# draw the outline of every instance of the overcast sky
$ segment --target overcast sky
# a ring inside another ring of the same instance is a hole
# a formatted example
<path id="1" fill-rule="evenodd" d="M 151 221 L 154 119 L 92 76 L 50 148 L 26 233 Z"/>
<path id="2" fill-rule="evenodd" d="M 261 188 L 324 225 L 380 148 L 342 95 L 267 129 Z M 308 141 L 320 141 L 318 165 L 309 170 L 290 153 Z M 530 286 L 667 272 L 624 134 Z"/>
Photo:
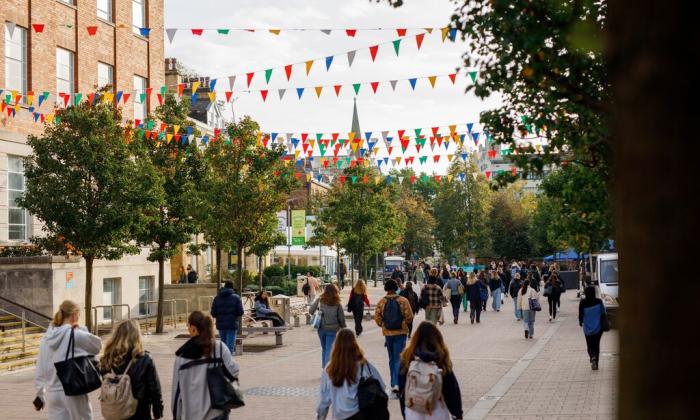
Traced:
<path id="1" fill-rule="evenodd" d="M 189 31 L 179 30 L 172 43 L 165 41 L 166 57 L 176 57 L 179 62 L 205 76 L 218 77 L 217 90 L 228 89 L 227 75 L 238 75 L 234 91 L 246 89 L 244 73 L 258 70 L 250 89 L 270 89 L 267 101 L 263 103 L 259 92 L 234 94 L 236 119 L 248 114 L 259 122 L 263 131 L 286 133 L 340 132 L 342 138 L 350 131 L 354 93 L 351 86 L 344 86 L 338 99 L 331 85 L 413 78 L 453 73 L 462 62 L 461 57 L 467 45 L 459 40 L 442 42 L 439 29 L 425 36 L 421 49 L 417 50 L 414 37 L 420 31 L 409 30 L 397 57 L 390 42 L 399 37 L 395 31 L 359 31 L 353 39 L 340 30 L 327 35 L 319 31 L 268 33 L 231 32 L 226 37 L 209 30 L 201 36 L 193 36 Z M 165 28 L 364 28 L 375 27 L 402 28 L 445 27 L 449 22 L 455 4 L 446 0 L 413 0 L 399 9 L 365 0 L 293 0 L 275 1 L 253 0 L 165 0 Z M 479 112 L 496 106 L 496 100 L 481 101 L 471 92 L 463 93 L 470 80 L 463 69 L 454 86 L 447 78 L 438 78 L 434 89 L 427 80 L 419 80 L 414 92 L 407 81 L 399 81 L 394 92 L 388 83 L 380 85 L 375 95 L 369 86 L 362 86 L 358 97 L 358 109 L 362 131 L 373 131 L 377 137 L 380 131 L 421 128 L 429 135 L 429 127 L 478 121 Z M 308 77 L 303 64 L 294 66 L 291 78 L 288 82 L 282 68 L 274 70 L 269 84 L 265 84 L 264 69 L 347 52 L 354 49 L 358 50 L 351 69 L 345 56 L 335 58 L 328 72 L 323 61 L 315 62 Z M 389 42 L 380 46 L 375 63 L 371 60 L 368 46 Z M 445 171 L 442 164 L 432 168 L 415 168 L 428 173 Z M 312 87 L 329 84 L 318 100 Z M 297 97 L 295 87 L 307 87 L 300 101 Z M 283 100 L 279 100 L 277 89 L 288 88 Z"/>

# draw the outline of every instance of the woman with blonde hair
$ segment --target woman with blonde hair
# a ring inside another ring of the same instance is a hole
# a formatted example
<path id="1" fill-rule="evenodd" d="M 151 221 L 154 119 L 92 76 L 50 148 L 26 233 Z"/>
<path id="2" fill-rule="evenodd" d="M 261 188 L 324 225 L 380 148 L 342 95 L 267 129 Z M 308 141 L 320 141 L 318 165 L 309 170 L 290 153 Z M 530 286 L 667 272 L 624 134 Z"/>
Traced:
<path id="1" fill-rule="evenodd" d="M 449 350 L 438 328 L 429 322 L 422 322 L 416 330 L 411 340 L 401 355 L 399 378 L 400 407 L 405 420 L 423 420 L 432 419 L 437 420 L 462 419 L 463 412 L 460 388 L 452 366 Z M 412 409 L 414 402 L 411 397 L 411 384 L 406 383 L 409 372 L 415 368 L 430 369 L 426 364 L 435 366 L 441 376 L 442 385 L 440 395 L 436 396 L 435 404 L 430 406 L 429 415 L 422 412 L 426 410 Z"/>
<path id="2" fill-rule="evenodd" d="M 321 296 L 310 307 L 309 312 L 312 316 L 316 311 L 321 311 L 322 316 L 318 332 L 319 339 L 321 343 L 322 355 L 322 367 L 326 367 L 337 332 L 342 328 L 346 327 L 344 312 L 341 303 L 338 289 L 335 285 L 327 284 Z"/>
<path id="3" fill-rule="evenodd" d="M 65 360 L 69 345 L 71 332 L 74 332 L 74 357 L 88 356 L 99 354 L 101 347 L 101 341 L 98 337 L 88 332 L 86 328 L 78 325 L 80 314 L 80 307 L 74 302 L 66 299 L 61 304 L 41 341 L 36 369 L 35 384 L 37 395 L 35 406 L 37 410 L 41 410 L 46 402 L 48 402 L 48 420 L 75 420 L 92 418 L 92 410 L 87 394 L 72 396 L 67 396 L 59 379 L 56 372 L 55 363 Z"/>
<path id="4" fill-rule="evenodd" d="M 322 374 L 320 384 L 320 396 L 317 408 L 317 420 L 324 420 L 327 416 L 330 407 L 332 406 L 333 419 L 342 420 L 357 420 L 369 418 L 360 413 L 358 394 L 358 385 L 362 377 L 366 378 L 370 376 L 377 380 L 383 390 L 385 386 L 378 370 L 369 362 L 365 358 L 362 350 L 352 332 L 344 328 L 338 331 L 328 363 Z M 383 417 L 375 415 L 371 418 L 389 418 L 388 410 Z"/>
<path id="5" fill-rule="evenodd" d="M 354 287 L 351 289 L 347 306 L 347 311 L 353 314 L 355 325 L 355 332 L 358 337 L 360 336 L 363 330 L 362 323 L 364 312 L 364 305 L 370 306 L 370 304 L 367 293 L 367 287 L 363 280 L 360 279 L 356 282 Z"/>
<path id="6" fill-rule="evenodd" d="M 111 336 L 108 340 L 99 363 L 100 372 L 105 375 L 111 372 L 118 375 L 126 374 L 130 377 L 131 390 L 134 397 L 138 402 L 135 413 L 128 419 L 135 420 L 142 420 L 159 419 L 163 417 L 163 405 L 160 381 L 153 361 L 148 352 L 144 351 L 141 339 L 141 333 L 139 325 L 136 320 L 125 320 L 116 325 Z"/>

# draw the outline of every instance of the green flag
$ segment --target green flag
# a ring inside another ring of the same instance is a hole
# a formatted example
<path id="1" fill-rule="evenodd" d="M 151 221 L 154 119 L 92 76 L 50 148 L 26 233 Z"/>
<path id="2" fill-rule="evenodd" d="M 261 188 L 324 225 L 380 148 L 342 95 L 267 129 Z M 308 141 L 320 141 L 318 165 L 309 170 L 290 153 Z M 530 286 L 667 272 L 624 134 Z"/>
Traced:
<path id="1" fill-rule="evenodd" d="M 359 92 L 359 91 L 361 84 L 359 83 L 355 83 L 354 85 L 353 83 L 353 88 L 355 92 L 356 96 Z"/>
<path id="2" fill-rule="evenodd" d="M 394 49 L 397 56 L 399 55 L 399 50 L 401 39 L 397 39 L 397 40 L 392 41 Z"/>
<path id="3" fill-rule="evenodd" d="M 273 69 L 271 68 L 266 70 L 265 71 L 265 75 L 266 83 L 270 84 L 269 83 L 269 79 L 270 80 Z"/>

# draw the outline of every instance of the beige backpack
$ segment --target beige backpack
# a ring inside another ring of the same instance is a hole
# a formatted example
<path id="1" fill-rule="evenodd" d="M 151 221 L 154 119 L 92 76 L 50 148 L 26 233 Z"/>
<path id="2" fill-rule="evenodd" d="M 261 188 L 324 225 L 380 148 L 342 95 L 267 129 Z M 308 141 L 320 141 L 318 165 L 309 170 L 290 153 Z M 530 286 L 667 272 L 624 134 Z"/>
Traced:
<path id="1" fill-rule="evenodd" d="M 101 404 L 101 410 L 103 417 L 107 420 L 118 420 L 127 419 L 133 416 L 136 412 L 138 401 L 133 395 L 128 372 L 134 360 L 132 358 L 122 375 L 115 374 L 113 370 L 105 375 L 102 382 L 99 399 Z"/>
<path id="2" fill-rule="evenodd" d="M 434 362 L 425 362 L 416 357 L 410 364 L 407 372 L 404 399 L 405 397 L 405 406 L 417 412 L 431 415 L 442 398 L 442 372 Z"/>

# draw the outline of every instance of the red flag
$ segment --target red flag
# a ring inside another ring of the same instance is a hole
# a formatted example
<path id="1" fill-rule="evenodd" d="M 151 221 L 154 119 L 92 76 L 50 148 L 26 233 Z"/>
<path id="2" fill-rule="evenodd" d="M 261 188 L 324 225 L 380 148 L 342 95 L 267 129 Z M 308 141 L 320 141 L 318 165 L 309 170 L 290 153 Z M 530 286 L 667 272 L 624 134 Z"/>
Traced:
<path id="1" fill-rule="evenodd" d="M 368 183 L 368 177 L 366 174 L 363 178 L 363 183 L 366 184 Z"/>
<path id="2" fill-rule="evenodd" d="M 397 28 L 396 30 L 399 37 L 402 37 L 406 35 L 406 31 L 408 31 L 404 28 Z"/>
<path id="3" fill-rule="evenodd" d="M 292 65 L 290 64 L 285 66 L 285 71 L 288 81 L 289 81 L 291 76 L 292 70 Z"/>
<path id="4" fill-rule="evenodd" d="M 356 29 L 346 29 L 346 33 L 348 35 L 346 36 L 355 37 L 356 33 Z"/>
<path id="5" fill-rule="evenodd" d="M 192 34 L 197 36 L 201 36 L 203 33 L 203 29 L 191 29 Z"/>
<path id="6" fill-rule="evenodd" d="M 262 90 L 260 92 L 263 100 L 265 103 L 266 99 L 268 93 L 268 90 Z"/>
<path id="7" fill-rule="evenodd" d="M 43 32 L 45 26 L 46 25 L 37 23 L 38 24 L 32 24 L 32 26 L 36 33 L 40 33 Z"/>
<path id="8" fill-rule="evenodd" d="M 162 105 L 163 101 L 162 95 L 159 93 L 156 94 L 159 105 Z"/>
<path id="9" fill-rule="evenodd" d="M 375 61 L 376 55 L 378 51 L 378 45 L 373 45 L 375 46 L 370 46 L 369 49 L 372 60 L 373 61 Z"/>
<path id="10" fill-rule="evenodd" d="M 152 91 L 152 87 L 148 87 L 147 89 L 146 87 L 146 96 L 148 101 L 150 102 L 151 95 Z"/>
<path id="11" fill-rule="evenodd" d="M 140 125 L 141 121 L 140 119 L 135 119 L 134 122 L 134 126 L 137 127 Z"/>
<path id="12" fill-rule="evenodd" d="M 123 103 L 126 104 L 131 94 L 129 93 L 124 92 L 122 97 L 123 99 Z"/>
<path id="13" fill-rule="evenodd" d="M 511 170 L 512 175 L 515 176 L 516 174 L 516 168 L 514 167 L 512 167 Z"/>
<path id="14" fill-rule="evenodd" d="M 228 90 L 223 94 L 226 95 L 226 102 L 231 102 L 231 96 L 234 93 L 229 90 Z"/>
<path id="15" fill-rule="evenodd" d="M 415 175 L 411 175 L 410 178 L 410 183 L 413 184 L 414 184 L 416 179 Z"/>
<path id="16" fill-rule="evenodd" d="M 185 85 L 184 83 L 180 83 L 179 85 L 178 83 L 178 95 L 180 98 L 183 94 L 184 89 Z"/>
<path id="17" fill-rule="evenodd" d="M 437 132 L 439 129 L 439 127 L 431 127 L 431 128 L 433 135 L 433 136 L 437 136 Z"/>
<path id="18" fill-rule="evenodd" d="M 393 146 L 392 148 L 391 146 L 387 148 L 388 154 L 388 155 L 392 155 L 391 154 L 393 150 Z"/>
<path id="19" fill-rule="evenodd" d="M 415 40 L 416 38 L 417 47 L 418 51 L 420 49 L 425 35 L 425 33 L 421 33 L 421 34 L 416 35 Z"/>
<path id="20" fill-rule="evenodd" d="M 405 132 L 405 130 L 397 130 L 399 139 L 403 140 L 403 136 Z"/>
<path id="21" fill-rule="evenodd" d="M 490 171 L 485 171 L 485 175 L 487 179 L 490 179 L 491 173 Z"/>
<path id="22" fill-rule="evenodd" d="M 339 96 L 340 88 L 341 90 L 342 85 L 334 85 L 334 88 L 337 96 Z"/>
<path id="23" fill-rule="evenodd" d="M 380 82 L 372 82 L 370 83 L 374 93 L 376 93 L 379 83 Z"/>
<path id="24" fill-rule="evenodd" d="M 307 138 L 308 138 L 308 133 L 301 133 L 301 137 L 303 142 L 305 143 Z"/>
<path id="25" fill-rule="evenodd" d="M 456 75 L 456 73 L 453 73 L 448 75 L 453 84 L 455 83 Z"/>
<path id="26" fill-rule="evenodd" d="M 436 164 L 439 161 L 440 155 L 436 155 L 432 157 L 434 158 L 433 159 Z"/>
<path id="27" fill-rule="evenodd" d="M 249 72 L 251 73 L 247 73 L 247 87 L 250 87 L 250 85 L 254 75 L 254 72 Z"/>
<path id="28" fill-rule="evenodd" d="M 332 133 L 332 137 L 333 141 L 337 141 L 339 134 L 337 133 Z M 337 145 L 338 147 L 340 146 L 338 145 Z"/>
<path id="29" fill-rule="evenodd" d="M 345 182 L 345 176 L 342 176 L 342 174 L 339 178 L 341 184 L 342 186 Z"/>
<path id="30" fill-rule="evenodd" d="M 89 36 L 93 36 L 96 34 L 98 27 L 96 26 L 87 26 L 86 28 L 89 35 Z"/>

